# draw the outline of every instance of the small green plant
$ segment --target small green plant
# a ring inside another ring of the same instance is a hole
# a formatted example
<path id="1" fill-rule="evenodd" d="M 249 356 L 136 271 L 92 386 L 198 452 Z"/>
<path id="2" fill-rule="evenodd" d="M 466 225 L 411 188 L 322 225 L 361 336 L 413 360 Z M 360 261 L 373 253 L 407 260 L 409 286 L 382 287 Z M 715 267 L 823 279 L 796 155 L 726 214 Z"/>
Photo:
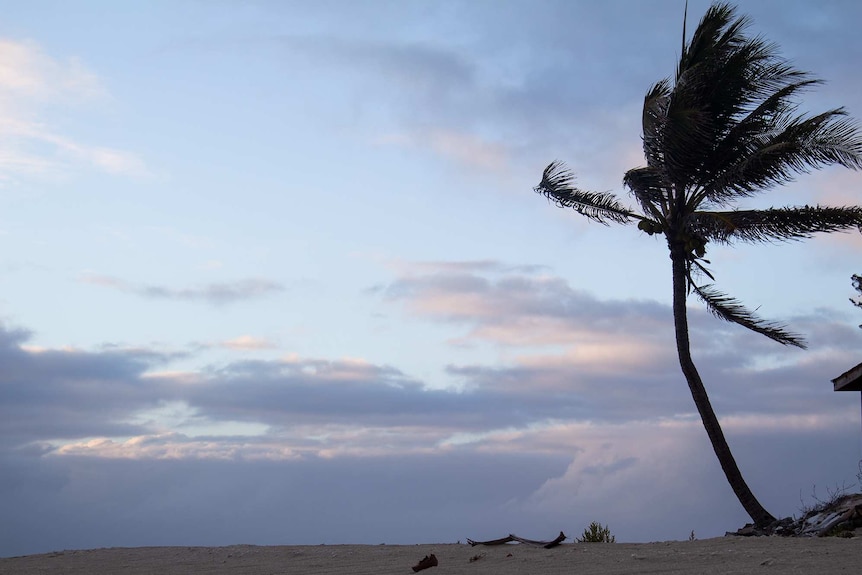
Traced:
<path id="1" fill-rule="evenodd" d="M 576 540 L 581 543 L 587 542 L 596 543 L 615 543 L 615 537 L 610 532 L 608 527 L 596 522 L 591 522 L 590 526 L 586 529 L 581 537 Z"/>

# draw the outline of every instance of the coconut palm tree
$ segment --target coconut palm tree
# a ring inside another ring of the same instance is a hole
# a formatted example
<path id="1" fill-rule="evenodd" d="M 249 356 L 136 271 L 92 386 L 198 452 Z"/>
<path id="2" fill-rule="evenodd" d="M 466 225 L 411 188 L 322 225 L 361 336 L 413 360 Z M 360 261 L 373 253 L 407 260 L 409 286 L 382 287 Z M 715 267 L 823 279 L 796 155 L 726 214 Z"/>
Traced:
<path id="1" fill-rule="evenodd" d="M 805 347 L 803 339 L 780 324 L 763 320 L 736 300 L 716 290 L 706 255 L 708 244 L 759 243 L 806 239 L 815 233 L 845 230 L 862 227 L 862 207 L 797 206 L 762 209 L 739 209 L 737 202 L 791 181 L 795 175 L 833 164 L 853 169 L 862 168 L 862 133 L 841 107 L 815 115 L 797 114 L 796 95 L 820 82 L 779 57 L 775 45 L 745 34 L 749 21 L 728 4 L 716 3 L 709 8 L 687 44 L 684 24 L 682 50 L 674 80 L 661 80 L 646 92 L 643 109 L 643 144 L 646 166 L 629 170 L 622 181 L 640 209 L 626 207 L 614 194 L 590 192 L 575 187 L 572 173 L 559 162 L 550 163 L 535 190 L 561 207 L 570 208 L 598 223 L 635 223 L 645 234 L 665 236 L 672 265 L 673 316 L 679 361 L 693 399 L 723 471 L 744 509 L 759 528 L 776 522 L 749 490 L 730 450 L 690 353 L 686 298 L 692 291 L 716 317 L 733 322 L 785 345 Z"/>

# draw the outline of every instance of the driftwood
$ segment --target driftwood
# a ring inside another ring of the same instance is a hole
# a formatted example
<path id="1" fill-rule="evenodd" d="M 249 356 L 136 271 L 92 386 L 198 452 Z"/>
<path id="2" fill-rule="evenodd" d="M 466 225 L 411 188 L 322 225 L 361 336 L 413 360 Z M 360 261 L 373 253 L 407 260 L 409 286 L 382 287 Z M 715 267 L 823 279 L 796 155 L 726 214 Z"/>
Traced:
<path id="1" fill-rule="evenodd" d="M 816 508 L 808 511 L 799 519 L 787 518 L 781 519 L 765 527 L 758 527 L 752 524 L 748 524 L 734 532 L 727 532 L 726 535 L 749 536 L 767 536 L 774 535 L 807 537 L 836 535 L 843 536 L 862 526 L 862 494 L 851 494 L 842 496 L 825 503 L 819 503 Z"/>
<path id="2" fill-rule="evenodd" d="M 829 534 L 832 530 L 834 528 L 843 523 L 847 522 L 856 523 L 862 516 L 862 505 L 858 505 L 832 518 L 828 518 L 819 528 L 816 533 L 818 537 L 823 537 Z"/>
<path id="3" fill-rule="evenodd" d="M 823 506 L 815 512 L 813 511 L 803 517 L 800 526 L 797 530 L 798 534 L 804 536 L 818 536 L 822 537 L 831 534 L 836 527 L 844 526 L 852 530 L 862 522 L 862 493 L 843 496 Z"/>
<path id="4" fill-rule="evenodd" d="M 506 537 L 498 539 L 486 541 L 475 541 L 468 538 L 467 542 L 472 546 L 482 545 L 487 546 L 502 545 L 511 542 L 516 542 L 533 546 L 542 547 L 549 549 L 557 546 L 563 542 L 566 538 L 565 534 L 561 531 L 558 537 L 551 541 L 539 541 L 522 538 L 512 534 L 510 534 Z"/>
<path id="5" fill-rule="evenodd" d="M 468 538 L 467 541 L 471 546 L 475 546 L 480 545 L 489 546 L 500 545 L 508 543 L 515 540 L 511 534 L 509 536 L 502 538 L 493 540 L 485 541 L 475 541 Z"/>

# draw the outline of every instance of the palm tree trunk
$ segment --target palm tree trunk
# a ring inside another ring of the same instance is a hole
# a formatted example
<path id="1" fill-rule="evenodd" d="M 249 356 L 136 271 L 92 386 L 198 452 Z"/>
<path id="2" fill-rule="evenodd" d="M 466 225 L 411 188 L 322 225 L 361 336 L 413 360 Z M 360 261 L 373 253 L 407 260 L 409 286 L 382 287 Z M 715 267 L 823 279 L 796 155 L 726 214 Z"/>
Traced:
<path id="1" fill-rule="evenodd" d="M 775 518 L 764 509 L 748 487 L 735 461 L 710 402 L 702 381 L 691 357 L 688 330 L 686 303 L 687 292 L 685 251 L 682 245 L 671 246 L 673 285 L 673 312 L 678 355 L 682 371 L 688 383 L 691 394 L 716 455 L 728 481 L 738 499 L 757 527 L 765 527 L 775 522 Z"/>

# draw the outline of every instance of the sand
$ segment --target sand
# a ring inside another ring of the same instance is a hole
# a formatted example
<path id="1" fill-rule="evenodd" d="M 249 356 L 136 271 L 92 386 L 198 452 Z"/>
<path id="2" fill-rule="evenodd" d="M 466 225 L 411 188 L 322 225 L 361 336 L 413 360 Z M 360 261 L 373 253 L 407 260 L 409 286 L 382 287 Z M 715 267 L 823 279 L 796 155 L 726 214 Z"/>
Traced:
<path id="1" fill-rule="evenodd" d="M 411 567 L 427 554 L 435 553 L 440 565 L 419 572 L 428 575 L 460 574 L 481 575 L 599 574 L 604 575 L 677 573 L 682 574 L 732 574 L 767 573 L 783 574 L 862 573 L 862 538 L 834 538 L 724 537 L 704 540 L 636 544 L 618 543 L 565 544 L 549 550 L 516 544 L 492 547 L 472 547 L 465 544 L 265 546 L 119 548 L 55 552 L 47 554 L 0 559 L 0 574 L 176 574 L 357 574 L 413 574 Z"/>

